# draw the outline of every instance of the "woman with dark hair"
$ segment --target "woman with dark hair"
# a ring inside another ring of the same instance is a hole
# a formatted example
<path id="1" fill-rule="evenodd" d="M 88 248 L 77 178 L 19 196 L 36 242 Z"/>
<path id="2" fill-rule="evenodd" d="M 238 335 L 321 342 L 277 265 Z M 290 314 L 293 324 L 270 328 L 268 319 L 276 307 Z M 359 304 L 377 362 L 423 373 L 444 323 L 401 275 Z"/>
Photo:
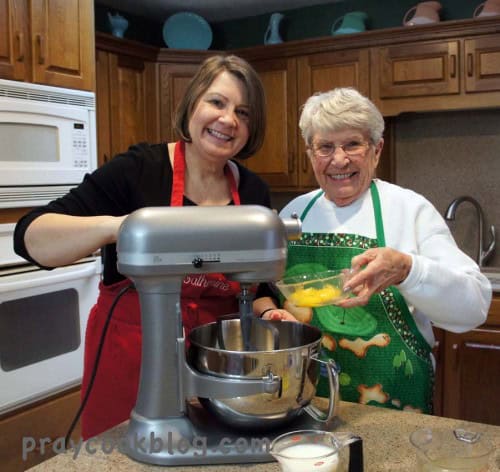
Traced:
<path id="1" fill-rule="evenodd" d="M 101 248 L 103 263 L 103 274 L 99 297 L 90 315 L 86 333 L 82 396 L 86 395 L 107 315 L 116 295 L 130 283 L 117 270 L 116 241 L 120 225 L 128 214 L 140 208 L 151 206 L 227 205 L 254 204 L 270 207 L 269 189 L 261 179 L 232 159 L 247 159 L 261 148 L 265 131 L 265 97 L 259 77 L 247 62 L 236 56 L 215 56 L 207 59 L 194 76 L 177 111 L 176 129 L 181 138 L 178 142 L 153 144 L 141 143 L 133 146 L 86 177 L 82 183 L 63 197 L 25 215 L 17 224 L 14 238 L 16 252 L 28 260 L 47 269 L 71 263 Z M 89 438 L 127 419 L 136 401 L 140 363 L 141 338 L 140 313 L 137 291 L 131 289 L 126 292 L 116 306 L 108 329 L 92 391 L 82 415 L 82 436 Z M 186 335 L 194 326 L 213 321 L 218 317 L 238 311 L 238 284 L 228 280 L 220 273 L 185 278 L 181 294 L 181 307 Z"/>

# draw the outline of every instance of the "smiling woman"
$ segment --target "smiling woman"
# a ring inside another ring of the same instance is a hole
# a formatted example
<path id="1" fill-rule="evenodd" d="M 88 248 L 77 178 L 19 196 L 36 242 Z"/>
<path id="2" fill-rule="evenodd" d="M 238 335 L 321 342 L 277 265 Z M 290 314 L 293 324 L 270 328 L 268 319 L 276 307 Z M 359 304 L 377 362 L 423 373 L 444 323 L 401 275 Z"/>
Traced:
<path id="1" fill-rule="evenodd" d="M 247 159 L 261 147 L 265 128 L 265 103 L 263 89 L 257 74 L 247 62 L 237 56 L 212 56 L 204 61 L 190 83 L 177 111 L 176 124 L 181 140 L 177 142 L 156 144 L 141 143 L 118 155 L 91 174 L 72 192 L 44 207 L 37 208 L 21 219 L 16 227 L 15 246 L 19 255 L 44 268 L 66 265 L 102 247 L 104 270 L 97 303 L 92 309 L 87 326 L 82 394 L 88 399 L 82 418 L 82 434 L 86 439 L 127 419 L 136 400 L 140 364 L 141 332 L 138 296 L 128 280 L 117 271 L 116 239 L 120 225 L 128 214 L 142 207 L 155 206 L 233 205 L 248 204 L 270 207 L 269 187 L 259 178 L 232 158 Z M 181 296 L 181 308 L 186 336 L 193 327 L 238 311 L 239 284 L 226 279 L 222 274 L 207 274 L 207 283 L 201 284 L 189 277 L 184 281 Z M 116 306 L 101 354 L 100 342 L 110 308 L 115 302 L 117 294 L 124 294 Z M 93 378 L 94 366 L 99 352 L 100 358 L 97 375 Z"/>
<path id="2" fill-rule="evenodd" d="M 352 88 L 339 88 L 309 97 L 304 106 L 299 123 L 319 188 L 289 202 L 280 213 L 283 218 L 297 213 L 303 223 L 301 240 L 288 242 L 287 275 L 300 275 L 299 268 L 314 264 L 325 270 L 350 269 L 352 274 L 342 288 L 352 290 L 352 296 L 335 302 L 335 306 L 321 307 L 311 306 L 310 323 L 321 328 L 324 334 L 323 355 L 334 359 L 341 370 L 341 395 L 344 400 L 378 404 L 385 407 L 432 412 L 432 398 L 434 375 L 431 351 L 434 344 L 433 325 L 456 333 L 466 331 L 484 323 L 492 296 L 490 283 L 473 260 L 459 250 L 444 219 L 429 201 L 414 192 L 375 178 L 375 172 L 382 152 L 384 123 L 382 115 L 371 101 Z M 268 308 L 273 304 L 273 294 L 261 287 L 262 305 Z M 306 319 L 289 298 L 284 306 L 300 320 Z M 327 379 L 322 377 L 318 389 L 320 395 L 327 393 Z"/>

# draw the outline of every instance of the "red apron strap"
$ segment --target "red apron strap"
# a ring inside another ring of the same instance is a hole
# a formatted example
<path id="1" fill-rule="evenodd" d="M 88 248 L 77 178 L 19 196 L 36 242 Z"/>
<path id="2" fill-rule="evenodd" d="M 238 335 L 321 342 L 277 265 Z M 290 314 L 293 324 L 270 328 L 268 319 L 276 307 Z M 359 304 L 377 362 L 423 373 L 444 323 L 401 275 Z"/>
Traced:
<path id="1" fill-rule="evenodd" d="M 185 175 L 185 145 L 184 141 L 179 141 L 175 143 L 173 177 L 171 197 L 171 206 L 183 206 Z M 235 176 L 227 164 L 226 165 L 224 171 L 225 175 L 229 182 L 232 199 L 234 205 L 240 205 L 240 199 Z"/>

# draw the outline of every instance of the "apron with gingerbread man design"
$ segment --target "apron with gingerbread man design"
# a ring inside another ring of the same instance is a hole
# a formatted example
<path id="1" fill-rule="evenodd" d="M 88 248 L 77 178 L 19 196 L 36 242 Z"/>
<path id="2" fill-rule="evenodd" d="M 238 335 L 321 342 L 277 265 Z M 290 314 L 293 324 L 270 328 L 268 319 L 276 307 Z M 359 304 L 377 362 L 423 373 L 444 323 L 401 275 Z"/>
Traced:
<path id="1" fill-rule="evenodd" d="M 312 308 L 297 308 L 285 301 L 284 306 L 301 321 L 306 322 L 321 329 L 323 333 L 321 352 L 323 359 L 333 358 L 340 369 L 340 391 L 342 400 L 403 410 L 413 410 L 431 414 L 434 379 L 434 372 L 430 354 L 431 348 L 418 329 L 405 301 L 396 287 L 390 286 L 378 294 L 373 295 L 366 306 L 345 309 L 334 305 Z M 385 241 L 380 201 L 377 187 L 373 181 L 370 187 L 374 211 L 377 238 L 373 239 L 354 234 L 332 233 L 303 233 L 300 240 L 288 242 L 287 276 L 306 272 L 350 268 L 352 258 L 370 248 L 385 247 Z M 328 384 L 326 376 L 322 372 L 317 392 L 321 396 L 328 396 Z M 304 222 L 310 209 L 325 192 L 319 191 L 310 201 L 300 217 Z"/>

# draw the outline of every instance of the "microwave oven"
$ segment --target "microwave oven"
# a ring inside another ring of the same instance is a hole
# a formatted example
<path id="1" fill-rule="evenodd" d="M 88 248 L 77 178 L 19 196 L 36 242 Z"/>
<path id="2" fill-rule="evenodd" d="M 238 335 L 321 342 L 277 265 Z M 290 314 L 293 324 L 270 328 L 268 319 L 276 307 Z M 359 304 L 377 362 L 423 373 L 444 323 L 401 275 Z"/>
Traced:
<path id="1" fill-rule="evenodd" d="M 0 79 L 0 140 L 2 147 L 0 154 L 0 208 L 27 207 L 43 205 L 67 192 L 82 181 L 85 174 L 94 171 L 97 166 L 95 105 L 95 94 L 90 92 Z"/>

